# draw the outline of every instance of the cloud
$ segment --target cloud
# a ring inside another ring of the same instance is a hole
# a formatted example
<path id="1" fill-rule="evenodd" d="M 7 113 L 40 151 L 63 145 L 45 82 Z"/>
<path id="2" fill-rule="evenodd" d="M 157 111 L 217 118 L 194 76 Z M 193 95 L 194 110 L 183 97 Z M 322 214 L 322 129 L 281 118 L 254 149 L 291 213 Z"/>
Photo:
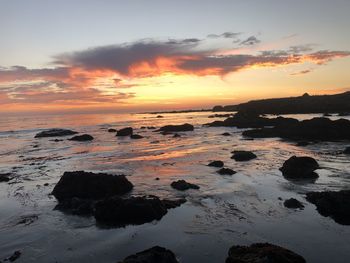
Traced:
<path id="1" fill-rule="evenodd" d="M 251 36 L 246 39 L 240 42 L 240 45 L 244 45 L 249 46 L 257 44 L 261 42 L 259 39 L 254 36 Z"/>
<path id="2" fill-rule="evenodd" d="M 289 47 L 282 50 L 262 50 L 252 53 L 247 53 L 246 49 L 233 50 L 229 48 L 214 48 L 208 49 L 201 39 L 194 38 L 185 39 L 170 39 L 166 41 L 145 40 L 117 45 L 102 46 L 74 52 L 59 54 L 53 57 L 53 68 L 45 68 L 31 69 L 21 66 L 16 66 L 9 68 L 0 68 L 0 102 L 5 103 L 17 102 L 28 103 L 69 102 L 93 103 L 109 102 L 113 103 L 122 102 L 135 96 L 135 92 L 118 92 L 118 89 L 128 89 L 138 87 L 138 79 L 159 76 L 166 74 L 205 76 L 209 75 L 220 76 L 230 73 L 257 67 L 273 67 L 297 64 L 311 63 L 318 65 L 323 65 L 335 59 L 350 56 L 350 52 L 346 51 L 320 50 L 314 51 L 315 45 L 309 44 Z M 252 36 L 241 42 L 243 46 L 249 46 L 261 42 L 256 37 Z M 226 32 L 218 36 L 226 38 L 235 38 L 239 33 Z M 305 74 L 310 71 L 305 71 L 298 74 Z"/>
<path id="3" fill-rule="evenodd" d="M 243 33 L 237 32 L 224 32 L 224 33 L 217 35 L 219 34 L 210 34 L 206 36 L 209 38 L 233 38 L 231 39 L 239 38 L 237 37 Z"/>
<path id="4" fill-rule="evenodd" d="M 310 69 L 306 69 L 308 70 L 304 70 L 292 73 L 290 75 L 294 76 L 298 75 L 302 75 L 307 74 L 313 71 Z"/>

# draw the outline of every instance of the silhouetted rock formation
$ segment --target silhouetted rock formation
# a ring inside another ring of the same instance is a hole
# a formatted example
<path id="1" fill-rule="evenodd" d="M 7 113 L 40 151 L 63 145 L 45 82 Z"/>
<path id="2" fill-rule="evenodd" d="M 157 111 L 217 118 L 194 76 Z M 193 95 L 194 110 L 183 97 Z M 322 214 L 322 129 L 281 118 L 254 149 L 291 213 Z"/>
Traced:
<path id="1" fill-rule="evenodd" d="M 96 173 L 80 171 L 76 171 L 72 172 L 65 172 L 56 185 L 51 193 L 60 201 L 66 199 L 74 198 L 89 199 L 99 199 L 115 195 L 119 195 L 124 194 L 132 190 L 133 186 L 127 179 L 124 175 L 114 175 L 102 173 Z"/>
<path id="2" fill-rule="evenodd" d="M 285 178 L 290 179 L 313 179 L 318 178 L 318 175 L 314 171 L 319 168 L 319 166 L 316 160 L 310 157 L 302 156 L 304 157 L 302 157 L 293 156 L 286 161 L 285 161 L 283 165 L 280 169 L 280 170 Z"/>
<path id="3" fill-rule="evenodd" d="M 192 131 L 194 130 L 194 126 L 190 124 L 186 123 L 185 124 L 179 125 L 168 125 L 164 126 L 157 130 L 155 131 L 168 132 L 179 132 Z"/>
<path id="4" fill-rule="evenodd" d="M 306 194 L 306 200 L 316 205 L 317 211 L 323 216 L 327 217 L 331 217 L 336 222 L 343 225 L 350 225 L 350 190 L 344 190 L 340 191 L 336 191 L 316 192 L 311 192 Z"/>
<path id="5" fill-rule="evenodd" d="M 232 151 L 233 155 L 232 155 L 231 159 L 233 159 L 237 161 L 247 161 L 257 158 L 257 156 L 253 153 L 249 151 Z"/>
<path id="6" fill-rule="evenodd" d="M 111 128 L 107 130 L 109 131 L 107 132 L 115 133 L 113 132 L 117 132 L 117 130 L 113 128 Z"/>
<path id="7" fill-rule="evenodd" d="M 232 175 L 236 173 L 235 171 L 229 168 L 222 168 L 216 172 L 219 174 L 222 175 Z"/>
<path id="8" fill-rule="evenodd" d="M 88 134 L 84 134 L 82 135 L 78 135 L 71 138 L 68 140 L 77 141 L 91 141 L 95 138 L 94 137 Z"/>
<path id="9" fill-rule="evenodd" d="M 171 251 L 162 247 L 156 246 L 151 248 L 127 257 L 122 261 L 118 262 L 121 263 L 179 263 L 176 258 L 174 253 Z"/>
<path id="10" fill-rule="evenodd" d="M 133 133 L 133 128 L 131 127 L 128 127 L 118 130 L 116 136 L 131 136 Z"/>
<path id="11" fill-rule="evenodd" d="M 175 181 L 171 183 L 171 187 L 173 187 L 175 189 L 182 191 L 190 189 L 197 189 L 201 188 L 197 185 L 190 183 L 189 183 L 184 180 L 177 180 L 179 181 Z"/>
<path id="12" fill-rule="evenodd" d="M 228 256 L 225 262 L 228 263 L 306 263 L 305 259 L 301 256 L 285 248 L 267 243 L 257 243 L 250 246 L 234 246 L 229 249 Z"/>
<path id="13" fill-rule="evenodd" d="M 139 197 L 121 198 L 117 196 L 113 196 L 100 201 L 95 204 L 95 210 L 94 215 L 97 222 L 103 225 L 107 225 L 111 226 L 120 227 L 131 224 L 137 225 L 142 224 L 156 220 L 160 220 L 167 212 L 167 208 L 173 208 L 184 203 L 183 199 L 177 201 L 172 201 L 168 200 L 164 202 L 155 196 L 143 197 Z"/>
<path id="14" fill-rule="evenodd" d="M 350 140 L 350 121 L 343 119 L 335 120 L 333 121 L 327 118 L 312 118 L 314 119 L 292 122 L 286 122 L 282 124 L 278 124 L 272 128 L 266 128 L 244 131 L 242 135 L 253 138 L 261 138 L 278 137 L 291 140 L 310 140 L 329 141 L 346 140 Z"/>
<path id="15" fill-rule="evenodd" d="M 0 175 L 0 182 L 6 182 L 10 181 L 11 177 L 10 179 L 11 173 L 3 173 L 1 174 Z"/>
<path id="16" fill-rule="evenodd" d="M 288 208 L 295 209 L 300 209 L 304 208 L 304 206 L 301 202 L 294 198 L 291 198 L 284 201 L 284 206 Z"/>
<path id="17" fill-rule="evenodd" d="M 47 130 L 40 132 L 35 135 L 35 138 L 50 137 L 58 137 L 72 135 L 79 133 L 71 130 L 65 129 L 50 129 L 48 130 Z"/>
<path id="18" fill-rule="evenodd" d="M 213 161 L 208 164 L 208 166 L 214 167 L 218 167 L 219 168 L 224 166 L 224 163 L 222 161 L 218 160 L 217 161 Z"/>
<path id="19" fill-rule="evenodd" d="M 350 112 L 350 92 L 340 93 L 342 94 L 330 95 L 323 95 L 311 96 L 306 93 L 302 96 L 297 97 L 283 98 L 270 99 L 256 100 L 251 101 L 237 105 L 220 106 L 216 106 L 211 110 L 216 111 L 233 111 L 248 112 L 258 114 L 288 114 L 311 113 L 337 113 Z"/>
<path id="20" fill-rule="evenodd" d="M 133 139 L 140 139 L 144 138 L 144 137 L 138 134 L 134 134 L 130 135 L 130 138 Z"/>

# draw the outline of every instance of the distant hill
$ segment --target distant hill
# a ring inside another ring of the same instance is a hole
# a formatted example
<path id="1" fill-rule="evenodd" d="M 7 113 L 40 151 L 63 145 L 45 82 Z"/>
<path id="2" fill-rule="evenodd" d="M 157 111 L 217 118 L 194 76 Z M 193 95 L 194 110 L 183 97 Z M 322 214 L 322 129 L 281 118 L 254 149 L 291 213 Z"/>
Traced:
<path id="1" fill-rule="evenodd" d="M 314 113 L 350 113 L 350 91 L 344 93 L 332 95 L 319 95 L 311 96 L 306 93 L 304 95 L 297 97 L 280 98 L 270 99 L 255 100 L 236 105 L 218 106 L 213 107 L 212 111 L 234 111 L 247 112 L 259 114 L 291 114 Z"/>

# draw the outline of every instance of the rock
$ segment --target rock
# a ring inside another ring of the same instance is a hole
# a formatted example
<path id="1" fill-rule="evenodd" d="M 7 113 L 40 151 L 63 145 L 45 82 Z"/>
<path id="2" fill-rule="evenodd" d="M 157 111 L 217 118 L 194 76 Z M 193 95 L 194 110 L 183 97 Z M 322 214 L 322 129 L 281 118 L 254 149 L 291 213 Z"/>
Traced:
<path id="1" fill-rule="evenodd" d="M 283 165 L 280 169 L 281 173 L 282 171 L 283 176 L 289 179 L 314 179 L 318 178 L 318 176 L 314 171 L 319 168 L 319 166 L 316 160 L 310 157 L 305 157 L 307 156 L 299 157 L 293 156 L 286 161 L 285 161 Z"/>
<path id="2" fill-rule="evenodd" d="M 164 126 L 157 130 L 155 131 L 168 132 L 179 132 L 192 131 L 194 130 L 194 126 L 190 124 L 186 123 L 185 124 L 179 125 L 168 125 Z"/>
<path id="3" fill-rule="evenodd" d="M 179 206 L 187 201 L 185 198 L 181 198 L 179 199 L 172 200 L 168 199 L 163 199 L 162 201 L 166 208 L 168 209 L 175 208 Z"/>
<path id="4" fill-rule="evenodd" d="M 154 130 L 152 129 L 156 129 L 156 127 L 152 126 L 148 126 L 147 129 Z"/>
<path id="5" fill-rule="evenodd" d="M 223 162 L 219 160 L 215 161 L 213 161 L 208 164 L 208 166 L 214 167 L 218 167 L 219 168 L 224 166 L 224 162 Z"/>
<path id="6" fill-rule="evenodd" d="M 219 173 L 221 175 L 232 175 L 236 173 L 234 170 L 227 168 L 222 168 L 216 172 Z"/>
<path id="7" fill-rule="evenodd" d="M 84 199 L 73 197 L 74 198 L 69 198 L 61 200 L 61 201 L 56 205 L 55 210 L 59 210 L 65 212 L 76 215 L 84 215 L 88 216 L 93 214 L 94 206 L 94 200 L 90 199 Z"/>
<path id="8" fill-rule="evenodd" d="M 176 132 L 173 136 L 173 138 L 177 138 L 181 137 L 181 135 L 177 133 Z"/>
<path id="9" fill-rule="evenodd" d="M 71 130 L 65 129 L 50 129 L 48 130 L 47 130 L 40 132 L 35 135 L 35 138 L 50 137 L 56 137 L 72 135 L 79 133 Z"/>
<path id="10" fill-rule="evenodd" d="M 223 136 L 231 136 L 231 134 L 227 132 L 220 134 Z"/>
<path id="11" fill-rule="evenodd" d="M 115 196 L 103 200 L 96 203 L 94 215 L 97 222 L 102 224 L 114 226 L 124 226 L 130 224 L 136 224 L 134 225 L 143 224 L 155 220 L 159 220 L 167 213 L 167 209 L 164 203 L 157 197 L 132 197 L 125 199 Z"/>
<path id="12" fill-rule="evenodd" d="M 122 261 L 118 262 L 121 263 L 179 263 L 176 258 L 174 253 L 171 251 L 162 247 L 156 246 L 151 248 L 127 257 Z"/>
<path id="13" fill-rule="evenodd" d="M 310 143 L 307 141 L 301 141 L 297 142 L 296 146 L 308 146 Z"/>
<path id="14" fill-rule="evenodd" d="M 118 130 L 116 136 L 131 136 L 133 133 L 133 128 L 131 127 L 128 127 Z"/>
<path id="15" fill-rule="evenodd" d="M 233 246 L 229 249 L 228 256 L 225 262 L 228 263 L 306 263 L 305 259 L 301 256 L 285 248 L 267 243 L 257 243 L 249 246 Z"/>
<path id="16" fill-rule="evenodd" d="M 175 189 L 182 191 L 190 189 L 197 189 L 201 188 L 197 185 L 189 183 L 184 180 L 177 180 L 179 181 L 175 181 L 171 183 L 171 186 Z"/>
<path id="17" fill-rule="evenodd" d="M 350 225 L 350 190 L 343 190 L 341 191 L 335 191 L 315 192 L 311 192 L 306 194 L 306 200 L 316 205 L 317 210 L 321 215 L 326 217 L 330 217 L 336 222 L 343 225 Z"/>
<path id="18" fill-rule="evenodd" d="M 144 138 L 144 137 L 138 134 L 134 134 L 130 135 L 130 138 L 133 139 L 140 139 Z"/>
<path id="19" fill-rule="evenodd" d="M 293 122 L 281 124 L 276 125 L 275 127 L 250 130 L 244 131 L 243 134 L 245 136 L 255 138 L 262 138 L 279 137 L 284 139 L 295 140 L 310 140 L 327 141 L 350 140 L 350 121 L 345 119 L 339 119 L 333 121 L 327 118 L 312 118 L 314 119 Z"/>
<path id="20" fill-rule="evenodd" d="M 156 118 L 165 118 L 161 115 L 157 115 Z"/>
<path id="21" fill-rule="evenodd" d="M 113 128 L 110 128 L 109 127 L 108 132 L 112 133 L 117 132 L 117 130 Z"/>
<path id="22" fill-rule="evenodd" d="M 33 223 L 37 220 L 39 219 L 38 215 L 34 214 L 30 215 L 25 215 L 20 217 L 15 224 L 16 225 L 23 225 L 27 226 Z"/>
<path id="23" fill-rule="evenodd" d="M 328 117 L 333 116 L 329 113 L 324 113 L 323 115 L 324 117 Z"/>
<path id="24" fill-rule="evenodd" d="M 11 256 L 4 260 L 7 261 L 13 262 L 15 261 L 21 256 L 21 252 L 19 251 L 15 251 Z"/>
<path id="25" fill-rule="evenodd" d="M 234 114 L 229 113 L 231 114 L 217 114 L 209 115 L 208 118 L 226 118 L 231 116 Z"/>
<path id="26" fill-rule="evenodd" d="M 301 202 L 294 198 L 290 198 L 290 199 L 285 200 L 284 205 L 285 207 L 293 209 L 303 209 L 304 207 L 304 206 Z"/>
<path id="27" fill-rule="evenodd" d="M 10 179 L 11 173 L 1 173 L 0 176 L 0 182 L 6 182 L 10 181 L 11 177 Z"/>
<path id="28" fill-rule="evenodd" d="M 133 186 L 127 179 L 124 175 L 114 175 L 103 173 L 96 173 L 80 171 L 76 171 L 72 172 L 65 172 L 56 185 L 51 193 L 60 201 L 66 199 L 75 198 L 73 197 L 84 199 L 99 199 L 116 195 L 121 195 L 126 193 L 132 190 Z"/>
<path id="29" fill-rule="evenodd" d="M 249 151 L 233 151 L 233 156 L 230 158 L 235 160 L 238 161 L 247 161 L 257 158 L 257 156 L 253 153 Z"/>
<path id="30" fill-rule="evenodd" d="M 82 135 L 78 135 L 71 138 L 68 140 L 77 141 L 90 141 L 94 139 L 94 137 L 88 134 L 84 134 Z"/>
<path id="31" fill-rule="evenodd" d="M 344 154 L 350 154 L 350 147 L 348 147 L 344 150 Z"/>

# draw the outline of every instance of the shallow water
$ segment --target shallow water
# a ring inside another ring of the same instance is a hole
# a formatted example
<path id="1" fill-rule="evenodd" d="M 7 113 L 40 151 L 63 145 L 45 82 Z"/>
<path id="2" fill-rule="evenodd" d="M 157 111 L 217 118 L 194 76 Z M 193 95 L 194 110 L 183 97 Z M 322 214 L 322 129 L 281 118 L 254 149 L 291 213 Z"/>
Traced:
<path id="1" fill-rule="evenodd" d="M 309 262 L 320 263 L 325 262 L 346 263 L 350 255 L 350 227 L 337 224 L 332 219 L 320 216 L 314 206 L 306 201 L 304 194 L 309 191 L 350 189 L 350 157 L 340 153 L 346 146 L 345 142 L 312 144 L 306 147 L 298 147 L 293 143 L 275 138 L 271 139 L 245 140 L 241 135 L 242 130 L 222 127 L 202 127 L 203 123 L 214 121 L 208 118 L 209 112 L 196 113 L 164 114 L 162 119 L 150 114 L 96 114 L 13 118 L 0 117 L 0 173 L 11 172 L 17 177 L 8 183 L 0 183 L 0 260 L 9 256 L 16 250 L 21 250 L 22 256 L 15 262 L 116 262 L 126 256 L 156 245 L 164 246 L 172 250 L 182 263 L 198 262 L 209 263 L 224 262 L 229 248 L 233 245 L 260 242 L 268 242 L 283 246 L 300 254 Z M 93 218 L 74 216 L 53 210 L 56 204 L 55 198 L 49 195 L 63 172 L 74 170 L 100 171 L 117 174 L 125 173 L 134 185 L 133 195 L 153 194 L 162 197 L 186 197 L 188 202 L 178 208 L 172 209 L 159 221 L 141 225 L 112 229 L 102 229 L 97 227 Z M 321 177 L 314 183 L 293 183 L 284 179 L 278 169 L 291 155 L 307 155 L 316 158 L 322 167 L 318 172 Z M 88 133 L 96 137 L 93 142 L 55 141 L 51 138 L 34 139 L 34 135 L 41 130 L 55 127 L 73 129 L 81 133 Z M 195 125 L 195 131 L 183 133 L 181 138 L 173 138 L 148 130 L 139 129 L 143 126 L 160 126 L 168 124 L 181 124 L 186 122 Z M 145 139 L 135 140 L 115 137 L 113 133 L 107 133 L 108 128 L 120 128 L 133 126 L 136 133 L 143 135 Z M 236 162 L 230 158 L 232 150 L 252 150 L 259 158 L 248 162 Z M 206 166 L 210 160 L 223 160 L 226 167 L 234 169 L 238 173 L 232 176 L 222 176 L 216 173 L 216 168 Z M 176 191 L 170 187 L 171 181 L 182 179 L 200 185 L 200 190 Z M 279 198 L 285 199 L 294 197 L 303 202 L 306 209 L 298 211 L 285 208 Z M 35 214 L 34 221 L 19 225 L 22 217 Z M 307 120 L 318 115 L 288 116 Z M 230 132 L 233 136 L 222 136 L 222 132 Z"/>

